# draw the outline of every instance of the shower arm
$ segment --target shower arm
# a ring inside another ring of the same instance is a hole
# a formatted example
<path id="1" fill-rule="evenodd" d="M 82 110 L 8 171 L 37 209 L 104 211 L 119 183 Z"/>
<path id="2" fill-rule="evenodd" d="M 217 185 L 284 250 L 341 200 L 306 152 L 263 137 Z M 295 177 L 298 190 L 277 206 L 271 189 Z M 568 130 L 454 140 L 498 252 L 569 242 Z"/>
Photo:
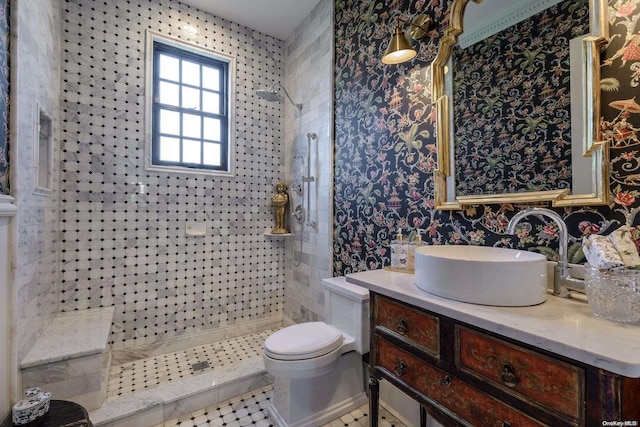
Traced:
<path id="1" fill-rule="evenodd" d="M 299 110 L 303 109 L 303 104 L 299 103 L 295 103 L 284 86 L 278 83 L 274 86 L 274 89 L 281 89 L 291 103 L 293 105 Z"/>

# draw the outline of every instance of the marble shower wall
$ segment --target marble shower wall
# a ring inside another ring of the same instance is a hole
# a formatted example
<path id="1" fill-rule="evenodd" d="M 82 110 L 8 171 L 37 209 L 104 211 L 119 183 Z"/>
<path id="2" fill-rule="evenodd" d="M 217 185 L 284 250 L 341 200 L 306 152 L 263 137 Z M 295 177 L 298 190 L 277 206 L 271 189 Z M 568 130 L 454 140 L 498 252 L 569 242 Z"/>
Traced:
<path id="1" fill-rule="evenodd" d="M 288 102 L 285 107 L 285 138 L 286 146 L 285 161 L 286 179 L 289 183 L 301 184 L 303 160 L 306 174 L 307 150 L 307 134 L 317 133 L 317 140 L 311 140 L 311 175 L 315 175 L 315 182 L 310 184 L 310 221 L 318 223 L 316 228 L 291 222 L 295 236 L 286 240 L 286 273 L 284 315 L 297 323 L 321 319 L 323 315 L 324 297 L 321 279 L 331 276 L 331 238 L 332 144 L 332 73 L 333 1 L 321 0 L 285 43 L 285 76 L 283 83 L 296 103 L 303 103 L 302 111 L 298 111 Z M 289 193 L 293 200 L 293 206 L 306 204 L 306 194 L 299 195 L 290 189 Z M 302 233 L 302 250 L 300 244 Z M 303 187 L 306 193 L 306 183 Z"/>
<path id="2" fill-rule="evenodd" d="M 17 360 L 21 360 L 58 310 L 58 297 L 61 285 L 57 279 L 59 213 L 58 209 L 59 139 L 60 47 L 60 0 L 18 0 L 11 2 L 11 94 L 11 191 L 19 210 L 12 223 L 13 246 L 12 267 L 15 322 L 15 349 Z M 34 193 L 36 170 L 34 163 L 34 144 L 37 134 L 38 107 L 53 119 L 53 173 L 51 185 L 53 191 L 48 195 Z"/>
<path id="3" fill-rule="evenodd" d="M 258 99 L 253 91 L 283 80 L 283 42 L 279 40 L 171 0 L 135 0 L 112 2 L 85 0 L 63 0 L 63 8 L 62 166 L 61 201 L 61 309 L 72 310 L 114 305 L 116 309 L 111 339 L 114 349 L 129 348 L 158 341 L 281 316 L 283 308 L 285 241 L 266 238 L 262 233 L 274 224 L 270 198 L 274 194 L 276 180 L 283 175 L 284 153 L 282 121 L 283 106 Z M 146 171 L 144 165 L 145 133 L 144 99 L 145 32 L 149 30 L 236 57 L 237 65 L 235 86 L 236 96 L 236 168 L 234 177 Z M 206 222 L 206 237 L 185 237 L 186 221 Z M 147 185 L 147 194 L 134 196 L 137 182 Z M 197 35 L 184 30 L 186 25 L 197 28 Z"/>

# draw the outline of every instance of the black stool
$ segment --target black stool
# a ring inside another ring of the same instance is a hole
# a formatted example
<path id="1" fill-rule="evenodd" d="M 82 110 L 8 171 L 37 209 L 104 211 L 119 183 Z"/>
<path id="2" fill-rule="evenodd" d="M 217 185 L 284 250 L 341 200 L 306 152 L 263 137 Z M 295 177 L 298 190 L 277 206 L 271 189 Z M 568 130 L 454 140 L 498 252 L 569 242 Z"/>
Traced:
<path id="1" fill-rule="evenodd" d="M 20 427 L 94 427 L 89 419 L 87 411 L 80 405 L 73 402 L 61 400 L 50 400 L 50 410 L 44 416 L 37 419 L 30 423 L 21 425 Z"/>

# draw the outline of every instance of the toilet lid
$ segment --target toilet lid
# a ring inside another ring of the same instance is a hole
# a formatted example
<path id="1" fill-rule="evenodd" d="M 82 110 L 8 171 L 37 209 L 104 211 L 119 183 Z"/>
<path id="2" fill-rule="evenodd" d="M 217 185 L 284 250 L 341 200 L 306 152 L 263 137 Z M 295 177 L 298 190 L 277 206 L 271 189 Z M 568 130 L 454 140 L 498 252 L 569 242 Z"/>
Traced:
<path id="1" fill-rule="evenodd" d="M 264 347 L 265 354 L 273 359 L 284 360 L 300 360 L 318 357 L 329 353 L 340 347 L 343 341 L 342 333 L 336 329 L 322 322 L 308 322 L 287 327 L 276 332 L 271 335 L 265 340 Z"/>

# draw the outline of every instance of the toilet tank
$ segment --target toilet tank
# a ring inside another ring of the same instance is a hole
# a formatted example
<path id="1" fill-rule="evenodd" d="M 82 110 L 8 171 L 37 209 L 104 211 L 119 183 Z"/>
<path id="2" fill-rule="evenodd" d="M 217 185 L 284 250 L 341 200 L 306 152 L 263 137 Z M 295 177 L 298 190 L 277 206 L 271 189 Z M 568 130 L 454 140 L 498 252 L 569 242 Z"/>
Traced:
<path id="1" fill-rule="evenodd" d="M 369 351 L 369 291 L 362 287 L 347 282 L 344 276 L 340 277 L 328 278 L 323 280 L 325 299 L 325 323 L 326 323 L 338 329 L 346 335 L 353 338 L 355 342 L 355 350 L 362 355 Z"/>

